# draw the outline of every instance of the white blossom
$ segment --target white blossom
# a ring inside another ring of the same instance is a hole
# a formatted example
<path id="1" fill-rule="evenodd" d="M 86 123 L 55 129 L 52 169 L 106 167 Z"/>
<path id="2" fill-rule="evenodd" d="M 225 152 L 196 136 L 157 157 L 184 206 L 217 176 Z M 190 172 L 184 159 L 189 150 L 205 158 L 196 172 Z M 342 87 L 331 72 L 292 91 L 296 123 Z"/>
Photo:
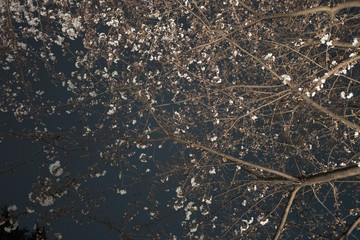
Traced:
<path id="1" fill-rule="evenodd" d="M 194 202 L 189 202 L 185 208 L 184 209 L 186 213 L 186 217 L 185 220 L 190 220 L 190 216 L 192 215 L 192 212 L 197 210 L 198 209 L 194 204 Z"/>
<path id="2" fill-rule="evenodd" d="M 202 198 L 202 202 L 205 202 L 207 204 L 211 204 L 212 202 L 212 196 L 208 197 L 203 196 L 205 197 Z"/>
<path id="3" fill-rule="evenodd" d="M 281 75 L 281 77 L 283 80 L 283 84 L 285 85 L 289 84 L 287 83 L 291 81 L 291 77 L 289 75 L 283 74 L 285 75 Z"/>
<path id="4" fill-rule="evenodd" d="M 127 98 L 124 92 L 120 92 L 121 96 L 121 97 L 123 100 L 127 100 Z"/>
<path id="5" fill-rule="evenodd" d="M 14 204 L 12 205 L 11 205 L 6 209 L 10 212 L 11 211 L 16 211 L 17 210 L 17 206 Z"/>
<path id="6" fill-rule="evenodd" d="M 275 61 L 275 55 L 274 57 L 272 53 L 268 53 L 264 58 L 265 61 L 269 59 L 270 57 L 272 61 Z"/>
<path id="7" fill-rule="evenodd" d="M 184 197 L 183 196 L 182 194 L 183 194 L 181 187 L 180 186 L 176 188 L 177 197 L 180 198 Z"/>
<path id="8" fill-rule="evenodd" d="M 266 60 L 272 57 L 272 53 L 268 53 L 264 58 L 264 60 Z"/>
<path id="9" fill-rule="evenodd" d="M 62 175 L 63 171 L 63 170 L 60 166 L 60 161 L 56 161 L 55 163 L 50 164 L 49 169 L 50 173 L 54 176 L 58 177 L 58 176 Z"/>
<path id="10" fill-rule="evenodd" d="M 343 74 L 345 74 L 343 75 L 347 74 L 347 70 L 345 69 L 342 70 L 338 73 Z"/>
<path id="11" fill-rule="evenodd" d="M 44 92 L 45 91 L 38 90 L 37 89 L 36 94 L 41 96 Z"/>
<path id="12" fill-rule="evenodd" d="M 115 112 L 117 108 L 115 108 L 117 107 L 112 104 L 108 105 L 110 106 L 110 108 L 107 113 L 109 115 L 113 115 Z"/>
<path id="13" fill-rule="evenodd" d="M 121 194 L 119 195 L 123 195 L 127 194 L 127 191 L 124 189 L 117 189 L 117 193 Z"/>
<path id="14" fill-rule="evenodd" d="M 197 187 L 199 184 L 196 183 L 195 178 L 194 176 L 192 179 L 191 177 L 191 186 L 193 187 Z"/>
<path id="15" fill-rule="evenodd" d="M 243 219 L 242 221 L 248 225 L 252 224 L 254 220 L 254 219 L 252 216 L 250 220 L 247 220 Z"/>
<path id="16" fill-rule="evenodd" d="M 354 47 L 358 45 L 358 43 L 359 43 L 357 38 L 354 38 L 353 43 L 352 41 L 352 46 L 354 46 Z"/>
<path id="17" fill-rule="evenodd" d="M 146 154 L 145 153 L 141 153 L 139 157 L 139 158 L 141 162 L 147 162 Z"/>
<path id="18" fill-rule="evenodd" d="M 345 99 L 349 99 L 353 97 L 355 95 L 353 93 L 349 93 L 346 97 L 346 94 L 343 90 L 340 95 L 341 97 L 341 98 Z"/>
<path id="19" fill-rule="evenodd" d="M 176 211 L 184 207 L 184 201 L 180 201 L 180 202 L 177 200 L 176 199 L 174 206 L 175 211 Z"/>
<path id="20" fill-rule="evenodd" d="M 104 176 L 105 176 L 107 171 L 105 170 L 104 169 L 102 173 L 97 173 L 94 175 L 98 178 Z"/>
<path id="21" fill-rule="evenodd" d="M 96 97 L 97 95 L 95 91 L 91 91 L 93 92 L 89 92 L 89 95 L 92 97 Z"/>
<path id="22" fill-rule="evenodd" d="M 349 58 L 353 57 L 357 55 L 356 53 L 351 53 L 349 56 Z"/>
<path id="23" fill-rule="evenodd" d="M 60 233 L 54 233 L 55 237 L 56 240 L 61 240 L 62 238 L 62 234 Z"/>
<path id="24" fill-rule="evenodd" d="M 29 213 L 34 213 L 36 211 L 32 209 L 31 209 L 27 207 L 26 206 L 26 211 Z"/>
<path id="25" fill-rule="evenodd" d="M 264 226 L 266 224 L 269 222 L 269 219 L 264 219 L 266 220 L 260 221 L 260 224 Z"/>
<path id="26" fill-rule="evenodd" d="M 216 174 L 216 171 L 214 167 L 213 166 L 211 170 L 209 170 L 210 175 L 211 174 Z"/>
<path id="27" fill-rule="evenodd" d="M 325 34 L 321 39 L 322 40 L 320 40 L 322 44 L 324 44 L 328 41 L 330 37 L 329 34 Z"/>
<path id="28" fill-rule="evenodd" d="M 91 129 L 89 127 L 85 126 L 84 129 L 85 132 L 84 132 L 83 136 L 87 136 L 91 131 Z"/>
<path id="29" fill-rule="evenodd" d="M 55 200 L 52 196 L 46 196 L 39 198 L 38 196 L 37 199 L 39 202 L 41 206 L 49 206 L 53 204 Z"/>
<path id="30" fill-rule="evenodd" d="M 196 232 L 198 228 L 199 225 L 197 224 L 195 220 L 192 221 L 192 226 L 190 228 L 190 232 Z"/>
<path id="31" fill-rule="evenodd" d="M 12 231 L 16 230 L 17 226 L 18 228 L 18 224 L 19 222 L 18 221 L 14 222 L 13 221 L 11 218 L 10 221 L 11 226 L 5 227 L 4 228 L 5 232 L 10 233 Z"/>
<path id="32" fill-rule="evenodd" d="M 203 206 L 205 205 L 201 205 L 200 207 L 200 211 L 203 216 L 205 216 L 209 214 L 209 211 Z"/>

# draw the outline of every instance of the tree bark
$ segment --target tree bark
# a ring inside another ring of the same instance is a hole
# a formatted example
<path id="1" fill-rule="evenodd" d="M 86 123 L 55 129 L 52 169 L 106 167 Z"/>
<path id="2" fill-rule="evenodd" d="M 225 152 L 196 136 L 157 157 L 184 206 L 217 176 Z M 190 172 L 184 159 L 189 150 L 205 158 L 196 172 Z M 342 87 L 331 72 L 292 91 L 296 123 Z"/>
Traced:
<path id="1" fill-rule="evenodd" d="M 360 173 L 360 168 L 356 165 L 354 166 L 346 167 L 334 170 L 329 172 L 319 173 L 301 180 L 301 187 L 322 183 L 324 182 L 328 182 L 339 179 L 359 175 Z"/>
<path id="2" fill-rule="evenodd" d="M 284 212 L 280 223 L 278 227 L 275 235 L 273 239 L 274 240 L 278 240 L 282 231 L 283 228 L 286 222 L 287 218 L 288 215 L 293 202 L 295 198 L 296 194 L 300 188 L 300 186 L 296 186 L 298 187 L 295 187 L 293 191 L 292 191 L 286 207 Z"/>

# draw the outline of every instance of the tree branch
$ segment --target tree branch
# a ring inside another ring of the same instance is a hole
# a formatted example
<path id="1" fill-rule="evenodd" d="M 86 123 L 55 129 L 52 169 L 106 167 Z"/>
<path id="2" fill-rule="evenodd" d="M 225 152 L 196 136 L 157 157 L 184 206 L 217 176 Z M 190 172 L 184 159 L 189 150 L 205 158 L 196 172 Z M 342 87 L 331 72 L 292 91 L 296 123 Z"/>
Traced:
<path id="1" fill-rule="evenodd" d="M 171 139 L 176 142 L 182 143 L 190 145 L 195 148 L 198 148 L 205 151 L 222 157 L 228 160 L 238 164 L 243 165 L 250 167 L 251 167 L 271 173 L 289 180 L 295 183 L 299 184 L 299 179 L 297 178 L 282 172 L 275 170 L 259 165 L 242 160 L 234 157 L 227 154 L 222 153 L 202 145 L 188 141 L 189 140 L 184 140 L 175 136 L 169 136 L 169 139 Z"/>
<path id="2" fill-rule="evenodd" d="M 312 106 L 322 112 L 328 115 L 334 119 L 337 120 L 342 123 L 351 128 L 356 130 L 360 130 L 360 125 L 354 123 L 350 121 L 345 118 L 334 113 L 318 104 L 304 94 L 300 92 L 299 92 L 297 87 L 290 83 L 290 81 L 287 81 L 287 84 L 292 90 L 294 92 L 300 96 L 304 99 L 306 103 Z M 247 51 L 234 41 L 229 38 L 225 38 L 232 43 L 237 47 L 243 52 L 249 56 L 255 61 L 259 63 L 263 66 L 275 77 L 280 80 L 284 79 L 280 76 L 266 64 L 261 60 L 257 57 Z M 356 56 L 355 58 L 349 59 L 349 63 L 358 59 Z M 360 2 L 359 0 L 359 4 L 360 6 Z M 348 63 L 347 60 L 346 63 Z"/>
<path id="3" fill-rule="evenodd" d="M 357 56 L 350 58 L 343 62 L 339 64 L 335 67 L 326 73 L 324 75 L 321 79 L 322 80 L 328 80 L 326 79 L 337 73 L 340 69 L 345 68 L 350 64 L 350 63 L 355 62 L 360 59 L 360 56 Z M 321 86 L 323 84 L 322 81 L 318 81 L 318 82 L 313 88 L 311 92 L 311 93 L 316 91 L 316 88 Z"/>
<path id="4" fill-rule="evenodd" d="M 278 240 L 282 231 L 283 228 L 286 222 L 287 218 L 288 215 L 293 202 L 295 198 L 296 194 L 300 188 L 300 186 L 296 186 L 293 191 L 292 191 L 288 202 L 284 212 L 280 223 L 278 227 L 275 235 L 273 239 L 274 240 Z"/>
<path id="5" fill-rule="evenodd" d="M 359 125 L 352 122 L 343 117 L 336 114 L 322 106 L 315 102 L 310 98 L 296 90 L 293 86 L 289 86 L 294 90 L 292 91 L 297 91 L 298 94 L 304 99 L 306 103 L 312 106 L 322 112 L 326 114 L 336 120 L 355 130 L 360 130 L 360 126 Z"/>
<path id="6" fill-rule="evenodd" d="M 357 165 L 353 165 L 355 166 L 346 167 L 334 170 L 329 172 L 319 173 L 309 177 L 302 180 L 301 181 L 301 187 L 307 186 L 320 183 L 333 181 L 338 179 L 345 178 L 358 175 L 360 174 L 360 169 Z"/>
<path id="7" fill-rule="evenodd" d="M 346 8 L 359 7 L 360 7 L 360 1 L 350 1 L 352 2 L 347 2 L 336 5 L 338 6 L 333 7 L 321 6 L 319 7 L 306 9 L 294 12 L 280 14 L 276 14 L 268 16 L 264 16 L 261 20 L 266 20 L 271 19 L 289 17 L 295 17 L 303 15 L 307 15 L 316 13 L 321 12 L 325 12 L 329 14 L 331 16 L 333 16 L 339 11 Z"/>
<path id="8" fill-rule="evenodd" d="M 344 240 L 348 238 L 348 237 L 355 228 L 360 222 L 360 216 L 350 225 L 352 226 L 349 226 L 348 230 L 343 234 L 339 240 Z"/>

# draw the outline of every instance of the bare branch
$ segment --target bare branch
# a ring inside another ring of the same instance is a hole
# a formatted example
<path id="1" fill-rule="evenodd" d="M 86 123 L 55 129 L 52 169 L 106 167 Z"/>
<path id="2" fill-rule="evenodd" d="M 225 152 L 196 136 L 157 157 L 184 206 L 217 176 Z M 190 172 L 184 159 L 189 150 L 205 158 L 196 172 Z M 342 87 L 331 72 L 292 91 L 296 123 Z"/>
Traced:
<path id="1" fill-rule="evenodd" d="M 360 215 L 349 227 L 347 231 L 343 234 L 339 240 L 344 240 L 348 238 L 348 235 L 349 237 L 351 233 L 360 222 Z"/>
<path id="2" fill-rule="evenodd" d="M 285 224 L 291 207 L 296 195 L 296 194 L 300 188 L 299 186 L 298 186 L 294 188 L 294 189 L 291 193 L 289 200 L 285 209 L 280 223 L 278 227 L 275 235 L 273 239 L 275 240 L 279 239 L 280 235 Z"/>
<path id="3" fill-rule="evenodd" d="M 328 80 L 326 79 L 337 73 L 340 69 L 345 68 L 350 64 L 350 63 L 355 62 L 360 59 L 360 56 L 355 56 L 351 58 L 350 58 L 343 62 L 339 64 L 328 72 L 322 77 L 322 80 Z M 315 92 L 317 87 L 320 86 L 321 86 L 322 82 L 320 80 L 313 88 L 312 92 Z"/>
<path id="4" fill-rule="evenodd" d="M 315 108 L 331 117 L 336 120 L 355 130 L 360 130 L 360 125 L 354 123 L 350 121 L 345 118 L 338 115 L 329 110 L 315 102 L 310 98 L 305 95 L 306 94 L 299 93 L 295 87 L 291 86 L 291 88 L 295 91 L 297 91 L 298 95 L 300 95 L 305 101 L 307 103 Z"/>
<path id="5" fill-rule="evenodd" d="M 337 12 L 343 9 L 348 8 L 356 7 L 360 7 L 360 1 L 350 1 L 352 2 L 347 2 L 339 4 L 335 7 L 320 6 L 320 7 L 306 9 L 294 12 L 281 14 L 277 14 L 263 17 L 262 19 L 265 20 L 277 18 L 291 17 L 295 17 L 303 15 L 307 15 L 316 13 L 321 12 L 325 12 L 329 14 L 330 16 L 334 16 Z"/>
<path id="6" fill-rule="evenodd" d="M 339 179 L 344 178 L 355 176 L 360 174 L 360 166 L 359 168 L 356 164 L 355 166 L 341 168 L 328 172 L 316 174 L 305 179 L 301 181 L 301 186 L 308 186 L 314 184 L 322 183 L 324 182 L 328 182 Z"/>
<path id="7" fill-rule="evenodd" d="M 352 122 L 343 117 L 336 114 L 318 104 L 304 94 L 298 91 L 298 88 L 293 85 L 288 81 L 287 84 L 294 92 L 302 97 L 305 101 L 307 103 L 322 112 L 328 115 L 334 119 L 337 120 L 342 123 L 351 128 L 356 130 L 360 130 L 360 126 L 359 125 Z M 231 42 L 242 51 L 249 56 L 255 61 L 259 63 L 263 66 L 274 75 L 277 79 L 282 80 L 282 77 L 280 76 L 266 64 L 261 60 L 257 57 L 247 51 L 238 44 L 231 39 L 227 38 L 226 39 Z M 349 59 L 350 62 L 358 59 L 357 57 L 350 60 Z"/>
<path id="8" fill-rule="evenodd" d="M 285 173 L 275 170 L 262 166 L 242 160 L 226 154 L 217 151 L 199 144 L 197 143 L 190 142 L 186 140 L 184 140 L 175 136 L 170 136 L 169 138 L 177 142 L 187 144 L 195 148 L 198 148 L 210 153 L 220 156 L 228 160 L 241 165 L 245 165 L 249 167 L 251 167 L 271 173 L 289 180 L 297 184 L 299 181 L 297 178 Z"/>

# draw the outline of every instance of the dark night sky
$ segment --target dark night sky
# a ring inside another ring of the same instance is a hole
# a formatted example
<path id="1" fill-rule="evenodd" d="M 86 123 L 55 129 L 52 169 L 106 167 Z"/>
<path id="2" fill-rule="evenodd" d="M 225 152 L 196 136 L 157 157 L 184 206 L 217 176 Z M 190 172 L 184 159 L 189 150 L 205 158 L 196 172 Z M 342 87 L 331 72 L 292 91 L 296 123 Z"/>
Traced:
<path id="1" fill-rule="evenodd" d="M 44 161 L 45 155 L 41 152 L 41 143 L 33 143 L 28 139 L 6 138 L 0 145 L 1 159 L 2 159 L 0 168 L 3 172 L 0 176 L 0 189 L 2 189 L 2 196 L 0 199 L 0 205 L 2 206 L 15 204 L 19 210 L 24 210 L 26 207 L 31 205 L 27 195 L 32 191 L 32 186 L 36 181 L 38 175 L 50 176 L 48 168 L 42 168 L 40 164 Z M 110 231 L 107 226 L 97 223 L 93 223 L 75 224 L 72 219 L 68 216 L 53 221 L 51 227 L 52 229 L 48 236 L 52 239 L 54 233 L 60 232 L 64 239 L 117 239 L 119 234 L 115 231 Z M 109 199 L 100 207 L 100 214 L 111 218 L 120 225 L 119 219 L 122 215 L 125 206 L 134 199 L 136 199 L 146 202 L 146 193 L 149 191 L 147 181 L 138 184 L 133 188 L 128 188 L 126 195 L 113 194 L 109 195 Z M 107 171 L 106 176 L 101 179 L 89 180 L 88 185 L 96 195 L 99 189 L 110 187 L 120 182 L 118 177 L 119 169 L 104 166 Z M 20 124 L 9 114 L 2 114 L 2 119 L 9 123 L 2 130 L 7 129 L 11 129 L 17 132 L 27 127 L 26 120 Z M 85 157 L 80 158 L 77 153 L 70 154 L 65 162 L 69 162 L 74 169 L 80 169 L 84 166 L 86 167 L 89 159 Z M 169 158 L 168 149 L 164 148 L 161 150 L 154 148 L 153 156 L 157 161 Z M 20 218 L 20 226 L 30 228 L 30 230 L 36 221 L 31 215 Z M 153 176 L 157 169 L 153 161 L 149 161 L 146 166 L 142 166 L 141 171 L 145 172 L 145 168 L 152 170 L 143 177 L 146 178 Z M 164 188 L 164 200 L 173 195 L 174 189 L 166 194 Z M 149 221 L 149 215 L 143 215 L 144 222 Z M 46 212 L 54 206 L 44 207 Z M 60 122 L 56 119 L 55 125 Z M 163 206 L 165 213 L 167 207 Z M 27 126 L 31 128 L 31 123 Z M 104 213 L 102 209 L 107 209 Z M 167 204 L 163 201 L 161 204 Z M 169 145 L 165 144 L 165 147 Z"/>
<path id="2" fill-rule="evenodd" d="M 148 150 L 136 150 L 136 154 L 130 158 L 138 167 L 139 173 L 129 172 L 118 167 L 110 167 L 104 164 L 99 166 L 99 169 L 105 169 L 108 173 L 103 177 L 92 179 L 81 185 L 90 189 L 89 193 L 94 194 L 95 198 L 101 198 L 102 189 L 113 189 L 107 195 L 107 199 L 98 209 L 92 208 L 92 214 L 111 219 L 118 226 L 124 226 L 121 217 L 127 204 L 138 202 L 143 207 L 150 207 L 137 217 L 145 224 L 150 226 L 144 228 L 144 233 L 155 235 L 159 230 L 155 227 L 156 221 L 150 219 L 151 205 L 147 196 L 151 190 L 148 179 L 152 178 L 159 172 L 155 162 L 159 161 L 163 162 L 171 158 L 171 153 L 175 148 L 168 143 L 163 143 L 160 149 L 157 143 Z M 33 185 L 37 180 L 37 176 L 51 177 L 48 166 L 43 167 L 42 164 L 48 162 L 45 155 L 41 150 L 44 142 L 34 142 L 27 138 L 5 137 L 0 145 L 1 159 L 0 189 L 3 191 L 0 200 L 0 206 L 16 204 L 18 211 L 25 211 L 27 207 L 33 206 L 28 197 L 29 193 L 33 191 Z M 48 235 L 49 239 L 53 238 L 55 233 L 61 233 L 64 239 L 119 239 L 119 233 L 115 230 L 109 230 L 108 226 L 95 221 L 88 223 L 88 219 L 80 217 L 78 213 L 73 213 L 79 217 L 81 224 L 75 224 L 70 212 L 67 216 L 52 220 Z M 87 142 L 91 152 L 89 156 L 83 156 L 81 151 L 70 152 L 60 158 L 62 166 L 66 166 L 68 171 L 74 174 L 84 171 L 94 160 L 102 147 L 102 143 Z M 82 123 L 77 113 L 65 114 L 66 108 L 58 110 L 63 112 L 59 115 L 46 116 L 43 120 L 48 130 L 56 131 L 57 126 L 67 130 L 73 125 L 81 129 Z M 29 119 L 18 122 L 11 113 L 0 113 L 2 121 L 1 132 L 6 133 L 10 131 L 17 133 L 35 128 L 36 122 Z M 55 86 L 47 81 L 47 75 L 44 70 L 40 75 L 40 82 L 35 83 L 45 92 L 44 97 L 56 101 L 66 101 L 69 94 L 64 87 Z M 159 205 L 155 210 L 167 215 L 180 214 L 184 213 L 174 213 L 172 208 L 167 208 L 168 200 L 175 196 L 175 188 L 179 184 L 175 181 L 166 188 L 157 190 Z M 37 221 L 32 213 L 20 218 L 19 226 L 31 229 Z M 69 201 L 79 202 L 78 197 L 70 196 L 63 203 L 60 199 L 53 205 L 46 207 L 40 207 L 34 209 L 46 212 Z M 67 74 L 73 69 L 72 64 L 63 59 L 57 67 Z M 123 195 L 112 193 L 114 188 L 121 188 L 126 185 L 127 194 Z M 139 155 L 144 152 L 150 157 L 147 163 L 139 162 Z M 182 232 L 176 226 L 171 232 L 175 235 Z M 134 177 L 141 182 L 133 184 Z M 124 175 L 120 181 L 119 177 L 119 171 Z M 43 226 L 48 227 L 43 221 L 39 223 Z M 142 172 L 141 178 L 137 175 Z M 98 118 L 94 118 L 95 123 Z"/>
<path id="3" fill-rule="evenodd" d="M 3 172 L 0 176 L 0 187 L 2 190 L 2 195 L 0 199 L 0 205 L 2 206 L 15 204 L 19 209 L 24 210 L 30 203 L 28 195 L 32 190 L 32 185 L 36 182 L 38 174 L 44 174 L 49 175 L 46 168 L 41 168 L 41 164 L 44 160 L 45 156 L 41 152 L 41 145 L 34 143 L 28 139 L 7 138 L 0 144 L 1 160 L 1 168 Z M 100 224 L 86 224 L 82 226 L 73 223 L 70 217 L 66 217 L 54 222 L 53 231 L 49 233 L 49 239 L 53 239 L 53 233 L 58 232 L 62 233 L 64 239 L 103 239 L 104 236 L 109 239 L 116 239 L 116 233 L 109 231 L 105 227 Z M 3 114 L 2 119 L 9 123 L 5 129 L 12 129 L 18 131 L 26 127 L 26 123 L 20 124 L 11 116 Z M 31 216 L 21 218 L 19 226 L 31 229 L 36 221 Z M 48 211 L 51 207 L 45 207 Z M 15 174 L 11 173 L 14 168 Z M 12 165 L 3 164 L 8 163 Z M 116 205 L 111 206 L 115 207 Z"/>
<path id="4" fill-rule="evenodd" d="M 46 156 L 42 151 L 43 141 L 35 143 L 27 138 L 5 137 L 0 145 L 1 161 L 0 187 L 2 194 L 0 201 L 0 206 L 16 204 L 18 211 L 24 211 L 31 203 L 28 197 L 29 193 L 33 191 L 32 187 L 38 176 L 51 177 L 48 166 L 42 167 L 42 163 L 47 162 Z M 141 201 L 145 207 L 147 200 L 145 195 L 149 192 L 147 179 L 156 174 L 157 168 L 154 161 L 162 161 L 170 157 L 168 144 L 164 144 L 164 148 L 160 149 L 156 146 L 148 150 L 138 151 L 130 160 L 135 161 L 139 168 L 139 172 L 143 172 L 142 182 L 126 189 L 128 194 L 123 195 L 112 193 L 99 209 L 93 209 L 93 214 L 111 218 L 119 226 L 123 225 L 120 220 L 126 205 L 133 201 Z M 50 232 L 48 236 L 51 240 L 56 232 L 60 232 L 64 239 L 118 239 L 119 234 L 115 231 L 111 231 L 104 224 L 96 223 L 87 223 L 88 219 L 82 218 L 83 224 L 75 224 L 69 215 L 52 221 Z M 97 199 L 101 194 L 101 189 L 120 187 L 132 183 L 132 179 L 137 173 L 124 173 L 128 175 L 119 180 L 120 168 L 103 165 L 98 168 L 107 170 L 106 176 L 98 179 L 90 180 L 82 185 L 88 187 Z M 93 162 L 102 147 L 101 143 L 88 143 L 90 148 L 90 156 L 85 156 L 79 151 L 69 152 L 67 156 L 60 156 L 61 164 L 66 166 L 68 171 L 74 174 L 83 171 Z M 48 99 L 57 102 L 65 102 L 70 95 L 65 87 L 57 86 L 48 81 L 49 76 L 43 68 L 39 73 L 40 81 L 34 83 L 35 88 L 44 91 L 44 100 Z M 42 119 L 48 130 L 56 132 L 56 128 L 60 127 L 64 130 L 74 126 L 82 128 L 82 123 L 76 111 L 70 114 L 64 113 L 68 108 L 56 109 L 63 114 L 58 115 L 46 116 Z M 0 112 L 0 119 L 2 119 L 1 132 L 6 134 L 10 130 L 16 133 L 33 129 L 38 125 L 35 121 L 27 119 L 19 123 L 11 113 L 4 113 Z M 69 76 L 71 71 L 75 69 L 74 63 L 69 61 L 64 56 L 55 67 Z M 20 218 L 20 226 L 32 229 L 36 220 L 32 214 Z M 153 158 L 146 163 L 139 163 L 139 152 L 148 152 Z M 59 204 L 56 202 L 51 206 L 38 209 L 44 211 L 48 211 Z M 80 42 L 72 41 L 71 46 L 74 50 L 80 46 Z M 174 196 L 174 189 L 170 190 L 164 196 L 165 200 L 169 198 L 169 194 Z M 148 214 L 143 216 L 144 222 L 151 222 L 148 209 Z M 65 201 L 80 201 L 77 197 L 71 196 Z M 99 118 L 95 117 L 92 124 L 96 124 Z M 162 201 L 163 207 L 166 213 L 166 203 Z M 150 172 L 145 171 L 150 168 Z M 56 53 L 61 56 L 60 52 Z"/>

